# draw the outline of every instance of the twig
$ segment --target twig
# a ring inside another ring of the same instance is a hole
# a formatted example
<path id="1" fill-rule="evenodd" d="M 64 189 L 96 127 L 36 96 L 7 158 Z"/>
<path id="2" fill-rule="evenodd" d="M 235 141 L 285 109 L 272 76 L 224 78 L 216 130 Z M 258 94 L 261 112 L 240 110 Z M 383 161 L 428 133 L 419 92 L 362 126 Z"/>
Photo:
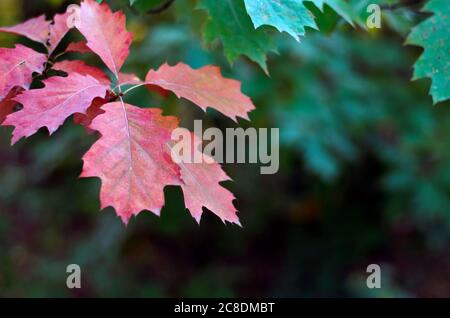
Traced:
<path id="1" fill-rule="evenodd" d="M 163 12 L 170 8 L 175 1 L 176 0 L 167 0 L 167 1 L 158 7 L 150 10 L 145 13 L 149 14 L 158 14 Z"/>

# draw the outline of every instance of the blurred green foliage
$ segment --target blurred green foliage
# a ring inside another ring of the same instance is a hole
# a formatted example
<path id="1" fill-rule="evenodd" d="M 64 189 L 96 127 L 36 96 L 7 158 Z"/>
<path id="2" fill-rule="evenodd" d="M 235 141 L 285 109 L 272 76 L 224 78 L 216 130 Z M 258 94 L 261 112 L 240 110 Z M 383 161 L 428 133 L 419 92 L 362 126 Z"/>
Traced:
<path id="1" fill-rule="evenodd" d="M 416 11 L 402 9 L 384 12 L 383 29 L 376 32 L 353 28 L 327 6 L 317 21 L 323 32 L 309 30 L 300 44 L 285 34 L 273 35 L 280 54 L 270 54 L 268 61 L 269 77 L 254 63 L 242 57 L 230 66 L 219 43 L 205 46 L 201 32 L 208 18 L 205 11 L 196 9 L 196 1 L 177 1 L 167 10 L 159 14 L 144 14 L 159 1 L 138 0 L 133 8 L 127 0 L 110 0 L 111 7 L 126 11 L 129 28 L 136 36 L 125 70 L 143 76 L 150 67 L 157 67 L 164 62 L 184 61 L 194 67 L 212 64 L 220 65 L 225 75 L 242 80 L 244 91 L 254 99 L 257 109 L 250 115 L 252 122 L 240 122 L 240 126 L 279 127 L 282 140 L 280 173 L 261 177 L 256 165 L 225 165 L 234 182 L 225 185 L 237 195 L 237 205 L 244 228 L 225 226 L 211 213 L 206 213 L 200 228 L 184 209 L 181 191 L 175 187 L 166 188 L 166 205 L 160 218 L 143 212 L 125 229 L 111 208 L 98 213 L 99 180 L 93 179 L 77 180 L 82 164 L 80 158 L 96 138 L 69 122 L 50 139 L 45 130 L 11 148 L 9 144 L 10 129 L 2 128 L 0 145 L 0 296 L 98 296 L 105 297 L 218 296 L 349 296 L 372 297 L 419 296 L 450 296 L 450 282 L 444 278 L 450 274 L 450 145 L 450 106 L 448 102 L 432 107 L 428 80 L 410 81 L 413 65 L 421 49 L 403 46 L 405 34 L 424 17 Z M 191 127 L 193 119 L 202 118 L 207 126 L 230 127 L 235 124 L 218 113 L 208 110 L 208 115 L 171 97 L 165 100 L 143 89 L 136 89 L 128 100 L 142 107 L 163 106 L 165 113 L 179 116 L 184 126 Z M 71 1 L 33 1 L 1 0 L 0 25 L 12 24 L 44 12 L 49 15 L 62 11 Z M 383 287 L 380 291 L 367 290 L 365 268 L 372 263 L 381 264 L 383 272 Z M 65 285 L 66 266 L 74 263 L 82 267 L 82 290 L 68 290 Z M 10 45 L 18 38 L 1 34 L 1 47 Z M 98 58 L 89 56 L 89 63 L 102 66 Z M 80 35 L 72 31 L 69 39 L 79 39 Z"/>

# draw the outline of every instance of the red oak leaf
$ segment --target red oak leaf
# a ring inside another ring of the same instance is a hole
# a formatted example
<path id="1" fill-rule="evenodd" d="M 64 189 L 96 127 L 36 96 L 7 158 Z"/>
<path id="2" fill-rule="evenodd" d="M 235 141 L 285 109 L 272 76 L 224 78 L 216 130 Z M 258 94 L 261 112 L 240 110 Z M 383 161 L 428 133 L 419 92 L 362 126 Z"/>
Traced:
<path id="1" fill-rule="evenodd" d="M 235 198 L 233 194 L 218 183 L 231 180 L 222 169 L 220 164 L 216 163 L 212 158 L 202 153 L 201 148 L 201 141 L 196 135 L 192 133 L 191 145 L 192 153 L 191 159 L 195 156 L 194 151 L 199 158 L 203 158 L 203 163 L 198 163 L 182 162 L 177 164 L 179 165 L 183 182 L 181 186 L 184 195 L 185 205 L 197 222 L 199 223 L 203 212 L 203 207 L 207 208 L 219 217 L 223 222 L 227 221 L 241 226 L 239 219 L 236 214 L 237 211 L 233 204 Z"/>
<path id="2" fill-rule="evenodd" d="M 60 42 L 70 29 L 67 24 L 68 13 L 55 14 L 53 21 L 47 21 L 44 15 L 28 20 L 15 26 L 0 28 L 0 32 L 6 32 L 24 36 L 32 40 L 42 43 L 47 47 L 50 55 L 54 51 Z"/>
<path id="3" fill-rule="evenodd" d="M 47 127 L 51 135 L 54 132 L 63 124 L 67 117 L 75 113 L 85 113 L 90 105 L 93 99 L 97 97 L 105 97 L 108 87 L 90 76 L 86 76 L 76 73 L 72 73 L 67 78 L 59 77 L 52 77 L 44 81 L 45 87 L 41 89 L 27 90 L 13 99 L 22 104 L 23 109 L 8 116 L 2 125 L 7 126 L 15 126 L 12 139 L 13 144 L 23 137 L 27 137 L 35 133 L 42 127 Z"/>
<path id="4" fill-rule="evenodd" d="M 18 86 L 22 87 L 26 89 L 28 88 L 32 81 L 32 75 L 34 72 L 41 73 L 44 69 L 44 64 L 47 60 L 46 55 L 38 53 L 33 50 L 21 45 L 16 45 L 16 47 L 12 49 L 8 48 L 0 48 L 0 100 L 2 100 L 9 92 L 13 87 Z"/>
<path id="5" fill-rule="evenodd" d="M 124 73 L 119 73 L 119 76 L 118 81 L 120 85 L 126 85 L 124 84 L 133 85 L 137 85 L 142 83 L 142 79 L 141 81 L 138 76 L 134 74 Z"/>
<path id="6" fill-rule="evenodd" d="M 81 3 L 80 18 L 76 23 L 76 27 L 84 36 L 87 40 L 87 45 L 92 51 L 98 55 L 118 79 L 120 69 L 129 53 L 129 48 L 132 41 L 132 34 L 126 31 L 126 20 L 125 15 L 121 11 L 113 13 L 106 3 L 99 4 L 93 0 L 85 0 Z"/>
<path id="7" fill-rule="evenodd" d="M 92 131 L 88 126 L 92 123 L 93 119 L 97 117 L 99 115 L 104 113 L 104 111 L 100 108 L 104 105 L 109 102 L 109 97 L 105 98 L 95 98 L 92 102 L 90 106 L 85 114 L 80 113 L 76 113 L 74 116 L 74 121 L 75 123 L 86 127 L 87 128 L 89 133 L 93 132 Z"/>
<path id="8" fill-rule="evenodd" d="M 53 53 L 53 52 L 64 37 L 69 31 L 70 29 L 67 22 L 69 15 L 69 13 L 65 13 L 61 14 L 55 14 L 54 19 L 52 25 L 51 23 L 49 28 L 50 32 L 49 31 L 48 48 L 49 54 Z"/>
<path id="9" fill-rule="evenodd" d="M 87 48 L 87 44 L 85 41 L 81 41 L 79 42 L 73 42 L 68 45 L 66 49 L 66 52 L 85 53 L 92 53 L 88 46 Z"/>
<path id="10" fill-rule="evenodd" d="M 14 111 L 14 107 L 18 104 L 17 102 L 13 100 L 13 98 L 24 90 L 22 87 L 15 87 L 8 93 L 4 100 L 0 101 L 0 124 L 5 120 L 6 116 L 10 114 Z"/>
<path id="11" fill-rule="evenodd" d="M 170 91 L 165 89 L 160 86 L 151 84 L 147 84 L 145 85 L 149 91 L 156 93 L 160 95 L 165 98 L 166 98 L 170 95 Z"/>
<path id="12" fill-rule="evenodd" d="M 100 69 L 96 67 L 85 64 L 82 60 L 66 60 L 65 61 L 57 62 L 53 65 L 53 69 L 62 71 L 68 74 L 75 72 L 84 75 L 89 75 L 97 79 L 101 83 L 109 86 L 111 82 L 108 76 Z"/>
<path id="13" fill-rule="evenodd" d="M 175 117 L 162 117 L 160 109 L 144 109 L 126 104 L 122 101 L 107 104 L 102 107 L 105 113 L 95 118 L 89 127 L 100 132 L 101 137 L 83 157 L 84 165 L 81 177 L 98 177 L 102 180 L 101 193 L 101 208 L 113 207 L 126 225 L 131 217 L 147 209 L 158 215 L 164 203 L 164 194 L 163 190 L 166 185 L 177 185 L 181 183 L 179 176 L 179 167 L 172 162 L 167 150 L 172 130 L 177 127 L 178 121 Z"/>
<path id="14" fill-rule="evenodd" d="M 156 85 L 173 92 L 179 97 L 185 98 L 196 104 L 206 111 L 206 107 L 211 107 L 219 111 L 235 121 L 237 116 L 248 119 L 247 113 L 251 111 L 255 108 L 250 98 L 241 93 L 241 85 L 239 81 L 222 77 L 219 67 L 212 66 L 208 66 L 195 70 L 185 64 L 180 63 L 172 67 L 166 63 L 160 67 L 157 71 L 151 70 L 147 74 L 145 82 L 148 84 Z"/>
<path id="15" fill-rule="evenodd" d="M 1 27 L 0 32 L 6 32 L 24 36 L 34 41 L 39 42 L 47 46 L 47 42 L 49 38 L 49 33 L 50 21 L 46 21 L 45 15 L 41 15 L 41 16 L 28 20 L 20 24 L 14 26 L 8 27 Z"/>

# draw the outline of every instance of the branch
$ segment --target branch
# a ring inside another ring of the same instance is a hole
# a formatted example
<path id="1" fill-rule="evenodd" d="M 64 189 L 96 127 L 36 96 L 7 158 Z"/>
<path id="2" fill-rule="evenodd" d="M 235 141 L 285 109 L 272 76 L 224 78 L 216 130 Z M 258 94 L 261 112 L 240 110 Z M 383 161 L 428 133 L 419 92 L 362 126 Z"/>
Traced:
<path id="1" fill-rule="evenodd" d="M 170 8 L 175 1 L 176 0 L 167 0 L 167 1 L 158 7 L 150 10 L 145 13 L 149 14 L 158 14 L 163 12 Z"/>

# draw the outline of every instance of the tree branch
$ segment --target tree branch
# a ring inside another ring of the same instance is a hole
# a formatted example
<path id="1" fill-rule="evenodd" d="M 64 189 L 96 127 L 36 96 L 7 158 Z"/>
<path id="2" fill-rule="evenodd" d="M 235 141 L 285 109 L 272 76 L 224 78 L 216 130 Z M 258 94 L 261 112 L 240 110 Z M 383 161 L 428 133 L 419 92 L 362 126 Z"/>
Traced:
<path id="1" fill-rule="evenodd" d="M 175 1 L 176 0 L 167 0 L 167 1 L 158 7 L 150 10 L 145 13 L 149 14 L 158 14 L 163 12 L 170 8 Z"/>

